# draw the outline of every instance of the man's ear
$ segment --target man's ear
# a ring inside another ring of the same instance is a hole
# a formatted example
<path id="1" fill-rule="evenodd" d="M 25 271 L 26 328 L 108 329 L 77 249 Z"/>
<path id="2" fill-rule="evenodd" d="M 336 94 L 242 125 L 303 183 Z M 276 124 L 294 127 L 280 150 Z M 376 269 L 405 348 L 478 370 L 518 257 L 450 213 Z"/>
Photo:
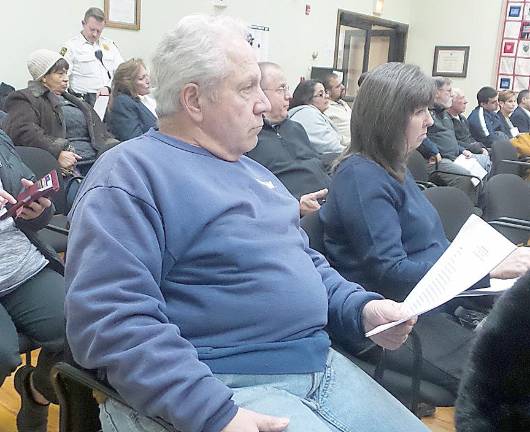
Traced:
<path id="1" fill-rule="evenodd" d="M 180 103 L 183 108 L 193 120 L 197 122 L 201 122 L 203 118 L 202 106 L 200 96 L 200 89 L 198 85 L 194 83 L 187 83 L 182 90 L 180 94 Z"/>

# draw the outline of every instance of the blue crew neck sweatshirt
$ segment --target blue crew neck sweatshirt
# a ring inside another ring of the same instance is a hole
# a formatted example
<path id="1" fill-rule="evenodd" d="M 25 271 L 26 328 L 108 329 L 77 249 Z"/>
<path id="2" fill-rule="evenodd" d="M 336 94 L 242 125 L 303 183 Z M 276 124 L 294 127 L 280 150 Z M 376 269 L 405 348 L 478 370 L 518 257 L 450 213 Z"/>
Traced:
<path id="1" fill-rule="evenodd" d="M 75 359 L 84 367 L 100 370 L 126 401 L 143 414 L 164 418 L 181 431 L 220 431 L 236 413 L 231 390 L 214 377 L 212 373 L 274 374 L 310 373 L 323 370 L 330 343 L 325 326 L 357 343 L 364 340 L 360 313 L 367 302 L 381 297 L 343 279 L 319 254 L 309 248 L 307 238 L 299 226 L 298 204 L 277 178 L 259 164 L 244 156 L 234 163 L 222 160 L 203 149 L 151 130 L 147 134 L 117 146 L 99 159 L 84 182 L 70 216 L 72 221 L 66 273 L 67 294 L 66 305 L 68 339 Z"/>

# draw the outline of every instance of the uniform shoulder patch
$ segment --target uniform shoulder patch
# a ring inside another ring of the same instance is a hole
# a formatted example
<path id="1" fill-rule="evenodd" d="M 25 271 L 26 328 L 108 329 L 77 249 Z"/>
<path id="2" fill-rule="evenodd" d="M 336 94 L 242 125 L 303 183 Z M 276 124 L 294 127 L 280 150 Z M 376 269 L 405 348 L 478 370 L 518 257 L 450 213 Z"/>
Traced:
<path id="1" fill-rule="evenodd" d="M 67 47 L 62 47 L 59 52 L 61 56 L 64 56 L 66 53 L 68 49 Z"/>

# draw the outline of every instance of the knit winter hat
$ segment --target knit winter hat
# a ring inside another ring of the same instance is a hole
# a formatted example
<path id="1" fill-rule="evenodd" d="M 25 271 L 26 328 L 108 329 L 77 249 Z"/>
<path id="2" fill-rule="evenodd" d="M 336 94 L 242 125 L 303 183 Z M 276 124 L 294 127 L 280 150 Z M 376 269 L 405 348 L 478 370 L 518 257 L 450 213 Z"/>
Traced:
<path id="1" fill-rule="evenodd" d="M 64 58 L 59 54 L 60 53 L 45 49 L 40 49 L 31 53 L 29 58 L 27 62 L 27 66 L 30 73 L 34 80 L 38 80 L 44 76 L 52 67 L 59 59 Z"/>

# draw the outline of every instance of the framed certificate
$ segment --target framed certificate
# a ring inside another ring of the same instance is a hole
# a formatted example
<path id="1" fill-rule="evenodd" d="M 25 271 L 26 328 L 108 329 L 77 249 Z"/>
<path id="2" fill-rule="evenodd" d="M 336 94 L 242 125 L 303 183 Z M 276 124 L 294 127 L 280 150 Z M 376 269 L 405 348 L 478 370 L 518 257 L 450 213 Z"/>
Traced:
<path id="1" fill-rule="evenodd" d="M 106 25 L 109 27 L 136 30 L 140 30 L 141 0 L 104 0 L 104 11 L 106 19 Z"/>
<path id="2" fill-rule="evenodd" d="M 469 57 L 469 46 L 435 46 L 434 58 L 432 76 L 458 77 L 466 77 Z"/>

